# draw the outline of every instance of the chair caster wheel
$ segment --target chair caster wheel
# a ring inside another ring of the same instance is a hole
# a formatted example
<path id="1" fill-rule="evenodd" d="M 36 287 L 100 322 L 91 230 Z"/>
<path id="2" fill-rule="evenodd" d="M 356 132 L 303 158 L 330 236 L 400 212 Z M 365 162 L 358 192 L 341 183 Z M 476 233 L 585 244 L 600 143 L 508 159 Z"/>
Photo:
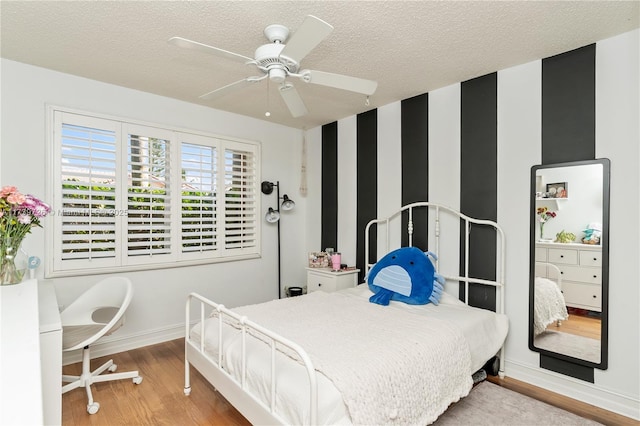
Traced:
<path id="1" fill-rule="evenodd" d="M 87 407 L 87 412 L 92 415 L 97 413 L 99 411 L 100 405 L 98 402 L 93 402 L 92 404 L 88 404 Z"/>
<path id="2" fill-rule="evenodd" d="M 116 364 L 112 364 L 108 369 L 108 371 L 113 373 L 114 372 L 117 370 L 117 366 Z"/>
<path id="3" fill-rule="evenodd" d="M 141 382 L 142 384 L 143 378 L 140 376 L 138 376 L 133 378 L 133 383 L 137 385 L 139 385 Z"/>

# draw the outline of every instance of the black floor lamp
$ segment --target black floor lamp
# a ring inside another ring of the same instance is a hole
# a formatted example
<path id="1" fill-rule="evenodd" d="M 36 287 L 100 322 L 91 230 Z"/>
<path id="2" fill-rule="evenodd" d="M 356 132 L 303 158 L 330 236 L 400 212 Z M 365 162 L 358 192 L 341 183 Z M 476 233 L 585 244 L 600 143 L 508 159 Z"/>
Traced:
<path id="1" fill-rule="evenodd" d="M 269 223 L 277 223 L 277 250 L 278 272 L 278 297 L 281 298 L 281 266 L 280 243 L 280 208 L 284 211 L 288 211 L 293 209 L 296 203 L 285 194 L 280 198 L 279 181 L 275 183 L 264 181 L 261 184 L 261 189 L 262 193 L 268 195 L 273 193 L 273 188 L 276 187 L 277 202 L 276 209 L 269 207 L 264 219 Z M 282 204 L 279 203 L 282 198 Z"/>

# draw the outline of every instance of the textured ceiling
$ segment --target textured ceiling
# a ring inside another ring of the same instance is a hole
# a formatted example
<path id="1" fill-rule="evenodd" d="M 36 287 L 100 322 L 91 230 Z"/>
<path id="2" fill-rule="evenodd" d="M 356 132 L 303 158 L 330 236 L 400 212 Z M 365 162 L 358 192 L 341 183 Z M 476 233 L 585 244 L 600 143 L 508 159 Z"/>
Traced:
<path id="1" fill-rule="evenodd" d="M 4 1 L 0 2 L 1 28 L 1 56 L 8 59 L 270 121 L 297 128 L 310 128 L 491 72 L 574 49 L 639 27 L 640 2 L 604 1 L 557 2 L 553 1 L 230 1 Z M 251 57 L 258 46 L 267 42 L 262 31 L 269 24 L 277 23 L 289 27 L 293 33 L 309 13 L 335 26 L 335 30 L 302 61 L 303 68 L 339 73 L 378 81 L 378 88 L 366 107 L 364 95 L 304 83 L 296 79 L 292 79 L 310 112 L 297 120 L 291 117 L 274 84 L 263 81 L 214 101 L 200 100 L 200 95 L 256 73 L 253 67 L 196 51 L 179 48 L 166 42 L 172 36 L 179 36 Z M 264 114 L 266 109 L 272 113 L 268 119 Z"/>

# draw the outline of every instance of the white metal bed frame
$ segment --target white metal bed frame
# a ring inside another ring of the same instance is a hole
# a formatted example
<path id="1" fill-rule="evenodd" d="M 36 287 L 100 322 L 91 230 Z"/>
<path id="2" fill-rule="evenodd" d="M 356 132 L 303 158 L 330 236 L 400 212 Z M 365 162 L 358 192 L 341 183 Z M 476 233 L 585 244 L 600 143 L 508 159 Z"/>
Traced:
<path id="1" fill-rule="evenodd" d="M 299 345 L 253 322 L 246 317 L 239 315 L 225 307 L 195 293 L 190 293 L 186 303 L 185 340 L 185 396 L 191 393 L 190 374 L 190 364 L 194 367 L 241 413 L 253 424 L 286 424 L 285 420 L 275 412 L 276 390 L 275 384 L 276 370 L 276 345 L 285 347 L 298 355 L 307 372 L 310 392 L 309 410 L 310 416 L 310 424 L 317 424 L 318 414 L 318 403 L 317 374 L 309 357 Z M 469 283 L 477 283 L 496 287 L 497 313 L 504 313 L 504 298 L 503 294 L 505 271 L 505 239 L 503 231 L 497 223 L 489 220 L 474 219 L 443 205 L 426 202 L 418 202 L 406 206 L 389 217 L 370 221 L 365 228 L 365 252 L 366 272 L 374 265 L 369 262 L 369 236 L 372 226 L 386 223 L 386 248 L 389 252 L 389 222 L 408 210 L 408 223 L 407 227 L 409 247 L 413 242 L 413 210 L 417 208 L 426 208 L 434 212 L 435 230 L 435 247 L 429 249 L 439 256 L 440 220 L 441 211 L 456 216 L 465 223 L 465 255 L 464 276 L 448 275 L 438 271 L 446 279 L 465 283 L 465 295 L 468 295 Z M 246 341 L 248 333 L 259 334 L 270 345 L 271 373 L 271 397 L 269 403 L 265 403 L 248 389 L 246 378 L 247 366 Z M 496 230 L 497 249 L 496 268 L 497 279 L 493 281 L 469 276 L 469 234 L 472 225 L 489 226 Z M 241 368 L 239 381 L 222 368 L 223 323 L 225 317 L 239 325 L 241 337 Z M 218 354 L 215 358 L 205 353 L 205 321 L 212 309 L 218 313 Z M 200 340 L 195 341 L 189 337 L 192 326 L 191 315 L 194 304 L 196 312 L 199 308 Z M 499 375 L 504 378 L 504 345 L 500 350 L 500 362 Z"/>
<path id="2" fill-rule="evenodd" d="M 545 262 L 540 262 L 536 261 L 535 263 L 538 267 L 543 265 L 548 268 L 554 271 L 555 275 L 555 282 L 561 292 L 562 292 L 562 273 L 557 265 L 551 263 Z M 557 320 L 556 322 L 556 326 L 559 327 L 561 326 L 561 320 Z M 547 276 L 548 274 L 549 269 L 547 269 Z"/>
<path id="3" fill-rule="evenodd" d="M 369 245 L 371 226 L 385 224 L 385 236 L 384 241 L 385 253 L 391 250 L 390 243 L 391 221 L 400 218 L 403 212 L 408 212 L 407 232 L 408 236 L 408 246 L 413 246 L 414 227 L 413 218 L 414 209 L 426 208 L 430 216 L 428 222 L 434 221 L 434 237 L 435 247 L 430 247 L 428 250 L 436 254 L 436 270 L 448 281 L 464 282 L 465 286 L 464 298 L 463 302 L 468 305 L 469 284 L 474 283 L 496 287 L 496 313 L 505 314 L 504 304 L 505 266 L 505 238 L 503 230 L 495 221 L 473 218 L 451 208 L 440 204 L 428 202 L 416 202 L 405 206 L 386 218 L 370 220 L 365 229 L 365 260 L 367 273 L 374 264 L 369 262 Z M 440 243 L 440 218 L 441 212 L 456 217 L 464 222 L 465 251 L 464 256 L 464 276 L 443 274 L 439 269 Z M 497 246 L 496 265 L 496 280 L 494 281 L 469 276 L 469 237 L 472 225 L 491 227 L 495 229 Z M 500 357 L 499 376 L 504 379 L 504 344 L 500 350 Z"/>
<path id="4" fill-rule="evenodd" d="M 185 395 L 189 395 L 191 391 L 189 369 L 191 364 L 240 412 L 253 424 L 286 424 L 286 421 L 275 413 L 275 376 L 276 344 L 286 347 L 296 353 L 304 365 L 308 375 L 310 394 L 310 424 L 317 424 L 317 374 L 309 357 L 299 345 L 251 321 L 245 316 L 241 316 L 230 310 L 222 304 L 218 304 L 195 293 L 190 293 L 187 299 L 186 308 L 185 350 Z M 246 342 L 249 332 L 261 335 L 270 344 L 271 376 L 271 398 L 268 406 L 258 397 L 250 392 L 247 386 L 246 377 L 247 366 L 246 359 Z M 239 381 L 222 368 L 222 348 L 224 316 L 239 324 L 241 336 L 241 369 Z M 205 335 L 205 311 L 213 308 L 218 314 L 218 355 L 215 359 L 207 354 L 204 347 Z M 199 307 L 200 341 L 195 343 L 189 336 L 191 327 L 190 318 L 191 307 L 194 300 Z"/>
<path id="5" fill-rule="evenodd" d="M 541 266 L 546 266 L 548 269 L 549 267 L 554 271 L 556 283 L 560 290 L 562 290 L 562 273 L 557 265 L 550 263 L 546 262 L 542 262 L 536 261 L 536 265 Z"/>

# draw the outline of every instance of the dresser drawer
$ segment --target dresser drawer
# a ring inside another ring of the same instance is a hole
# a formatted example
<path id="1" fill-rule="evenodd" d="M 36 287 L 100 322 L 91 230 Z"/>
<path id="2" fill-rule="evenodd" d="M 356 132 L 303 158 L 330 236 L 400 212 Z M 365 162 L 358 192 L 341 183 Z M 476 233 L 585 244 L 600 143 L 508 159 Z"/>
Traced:
<path id="1" fill-rule="evenodd" d="M 599 251 L 580 251 L 579 256 L 580 266 L 587 266 L 600 267 L 602 264 L 602 253 Z"/>
<path id="2" fill-rule="evenodd" d="M 359 269 L 349 269 L 336 272 L 328 268 L 307 268 L 307 292 L 311 292 L 320 290 L 328 292 L 337 291 L 357 286 L 357 284 Z"/>
<path id="3" fill-rule="evenodd" d="M 601 286 L 568 282 L 563 282 L 562 289 L 565 299 L 565 301 L 568 306 L 584 308 L 596 311 L 601 311 L 602 301 L 601 297 L 602 291 Z"/>
<path id="4" fill-rule="evenodd" d="M 548 262 L 552 263 L 563 264 L 578 265 L 578 251 L 569 249 L 548 249 Z"/>
<path id="5" fill-rule="evenodd" d="M 566 280 L 571 281 L 575 281 L 597 285 L 601 285 L 601 273 L 602 273 L 600 268 L 593 268 L 574 266 L 562 265 L 558 265 L 561 272 L 563 281 Z"/>
<path id="6" fill-rule="evenodd" d="M 337 280 L 333 277 L 318 273 L 309 272 L 307 276 L 307 292 L 311 292 L 320 290 L 328 292 L 336 291 Z"/>

